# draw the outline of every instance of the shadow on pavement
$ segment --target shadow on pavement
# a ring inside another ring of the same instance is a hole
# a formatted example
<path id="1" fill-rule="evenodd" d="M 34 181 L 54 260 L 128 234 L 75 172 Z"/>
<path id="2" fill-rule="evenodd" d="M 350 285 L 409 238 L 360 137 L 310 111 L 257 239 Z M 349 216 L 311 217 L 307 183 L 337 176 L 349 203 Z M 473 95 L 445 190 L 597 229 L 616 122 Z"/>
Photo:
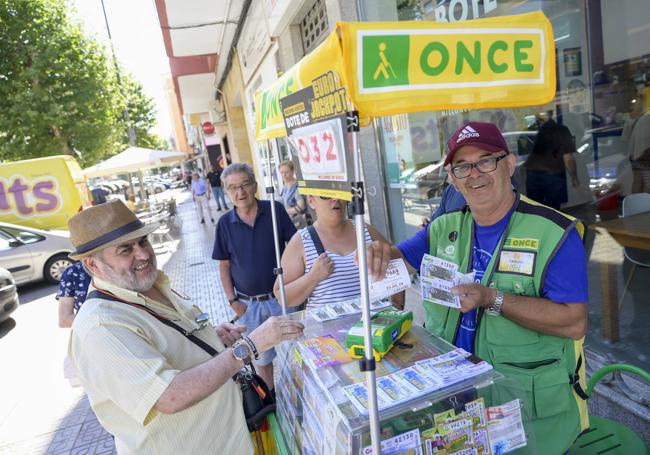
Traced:
<path id="1" fill-rule="evenodd" d="M 18 292 L 21 306 L 23 305 L 42 298 L 56 292 L 58 288 L 58 285 L 54 285 L 44 282 L 34 282 L 25 284 L 18 287 Z"/>

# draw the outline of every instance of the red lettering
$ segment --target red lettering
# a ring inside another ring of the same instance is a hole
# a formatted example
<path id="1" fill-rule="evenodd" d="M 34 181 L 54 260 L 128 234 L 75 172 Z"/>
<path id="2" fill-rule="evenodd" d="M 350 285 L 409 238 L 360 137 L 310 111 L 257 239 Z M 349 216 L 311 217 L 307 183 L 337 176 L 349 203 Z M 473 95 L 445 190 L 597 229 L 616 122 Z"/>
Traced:
<path id="1" fill-rule="evenodd" d="M 328 147 L 326 153 L 326 160 L 331 161 L 336 161 L 337 157 L 336 153 L 333 153 L 334 147 L 334 143 L 331 132 L 325 131 L 322 136 L 322 140 L 328 144 Z"/>
<path id="2" fill-rule="evenodd" d="M 312 145 L 312 149 L 314 153 L 314 158 L 316 162 L 316 163 L 320 163 L 321 159 L 320 148 L 319 150 L 318 143 L 318 139 L 316 135 L 311 135 L 310 140 Z"/>
<path id="3" fill-rule="evenodd" d="M 21 183 L 20 179 L 16 179 L 9 189 L 9 192 L 13 194 L 14 199 L 16 203 L 16 208 L 21 215 L 27 215 L 33 212 L 33 209 L 27 205 L 27 202 L 24 193 L 30 187 Z"/>
<path id="4" fill-rule="evenodd" d="M 54 183 L 51 181 L 38 182 L 40 183 L 35 184 L 33 189 L 34 197 L 41 200 L 46 202 L 38 202 L 35 207 L 37 212 L 42 211 L 49 211 L 55 209 L 57 205 L 58 201 L 56 196 L 48 191 L 54 190 Z"/>
<path id="5" fill-rule="evenodd" d="M 298 147 L 300 155 L 301 158 L 303 162 L 308 163 L 310 162 L 310 156 L 308 147 L 304 140 L 302 137 L 298 139 Z"/>

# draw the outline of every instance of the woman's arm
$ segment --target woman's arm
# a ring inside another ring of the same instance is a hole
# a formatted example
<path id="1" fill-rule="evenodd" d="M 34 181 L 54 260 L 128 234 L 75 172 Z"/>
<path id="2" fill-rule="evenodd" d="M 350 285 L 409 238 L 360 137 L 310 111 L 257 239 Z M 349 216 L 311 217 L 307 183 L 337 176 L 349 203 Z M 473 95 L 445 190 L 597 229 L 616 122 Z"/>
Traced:
<path id="1" fill-rule="evenodd" d="M 333 272 L 333 265 L 325 253 L 324 253 L 317 259 L 309 272 L 305 273 L 305 265 L 304 248 L 300 234 L 296 232 L 289 242 L 282 256 L 281 263 L 285 284 L 285 293 L 287 306 L 294 307 L 300 305 L 308 298 L 319 283 Z M 274 295 L 280 300 L 279 283 L 277 279 L 274 286 Z M 332 267 L 327 267 L 329 263 Z"/>

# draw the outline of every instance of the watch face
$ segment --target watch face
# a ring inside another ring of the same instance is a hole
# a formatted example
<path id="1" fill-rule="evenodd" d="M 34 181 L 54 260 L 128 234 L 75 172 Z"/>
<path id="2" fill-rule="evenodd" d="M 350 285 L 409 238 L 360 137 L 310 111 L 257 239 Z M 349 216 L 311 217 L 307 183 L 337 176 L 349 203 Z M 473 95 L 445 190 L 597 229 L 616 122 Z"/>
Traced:
<path id="1" fill-rule="evenodd" d="M 244 344 L 243 343 L 239 343 L 233 346 L 233 352 L 236 358 L 242 360 L 246 360 L 244 359 L 250 358 L 250 355 L 248 347 Z"/>

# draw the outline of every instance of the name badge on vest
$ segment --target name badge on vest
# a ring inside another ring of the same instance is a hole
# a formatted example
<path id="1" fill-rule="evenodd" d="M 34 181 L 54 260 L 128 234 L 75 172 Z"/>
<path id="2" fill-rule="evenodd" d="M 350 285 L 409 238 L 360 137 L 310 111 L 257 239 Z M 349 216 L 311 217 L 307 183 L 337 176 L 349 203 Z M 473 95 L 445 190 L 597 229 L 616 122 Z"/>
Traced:
<path id="1" fill-rule="evenodd" d="M 509 250 L 502 250 L 500 256 L 498 268 L 498 272 L 511 273 L 530 276 L 533 276 L 536 253 L 534 252 L 517 251 Z"/>

